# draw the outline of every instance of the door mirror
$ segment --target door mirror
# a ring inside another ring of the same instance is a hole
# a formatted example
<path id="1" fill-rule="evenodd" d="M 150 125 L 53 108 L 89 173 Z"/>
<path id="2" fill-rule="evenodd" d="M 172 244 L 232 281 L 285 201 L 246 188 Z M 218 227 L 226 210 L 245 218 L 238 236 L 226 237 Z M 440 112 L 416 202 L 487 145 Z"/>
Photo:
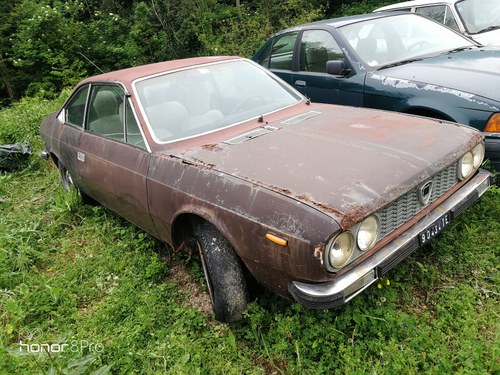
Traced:
<path id="1" fill-rule="evenodd" d="M 332 61 L 327 61 L 326 66 L 326 71 L 328 74 L 340 76 L 345 76 L 351 73 L 351 69 L 347 67 L 347 66 L 344 60 L 330 60 Z"/>

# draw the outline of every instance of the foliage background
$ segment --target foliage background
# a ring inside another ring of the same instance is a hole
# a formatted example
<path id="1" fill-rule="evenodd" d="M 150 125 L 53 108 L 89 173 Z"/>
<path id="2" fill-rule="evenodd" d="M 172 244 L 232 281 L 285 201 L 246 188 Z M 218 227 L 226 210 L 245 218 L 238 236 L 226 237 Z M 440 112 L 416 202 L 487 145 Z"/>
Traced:
<path id="1" fill-rule="evenodd" d="M 0 0 L 0 108 L 25 96 L 37 96 L 51 98 L 64 88 L 72 85 L 84 77 L 97 74 L 100 70 L 107 71 L 159 61 L 203 55 L 237 55 L 249 57 L 273 33 L 285 27 L 326 17 L 367 12 L 379 6 L 387 4 L 391 0 L 337 0 L 160 0 L 138 1 L 115 0 Z"/>

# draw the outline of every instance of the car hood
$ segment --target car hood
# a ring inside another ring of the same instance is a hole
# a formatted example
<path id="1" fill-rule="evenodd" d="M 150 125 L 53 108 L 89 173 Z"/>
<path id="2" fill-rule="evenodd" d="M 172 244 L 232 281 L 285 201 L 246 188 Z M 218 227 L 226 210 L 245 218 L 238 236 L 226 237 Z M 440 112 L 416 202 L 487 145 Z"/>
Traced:
<path id="1" fill-rule="evenodd" d="M 388 84 L 393 84 L 393 79 L 409 81 L 418 84 L 429 84 L 428 90 L 450 89 L 479 96 L 500 102 L 500 73 L 500 48 L 489 48 L 477 48 L 429 58 L 399 66 L 380 70 L 373 73 L 373 78 L 383 80 Z"/>
<path id="2" fill-rule="evenodd" d="M 346 228 L 403 194 L 456 160 L 483 137 L 473 129 L 447 122 L 441 123 L 414 116 L 406 116 L 394 113 L 356 108 L 315 104 L 310 111 L 288 120 L 270 124 L 255 131 L 217 144 L 210 144 L 183 152 L 179 156 L 190 162 L 245 180 L 259 188 L 266 188 L 318 209 L 335 219 L 342 227 Z"/>

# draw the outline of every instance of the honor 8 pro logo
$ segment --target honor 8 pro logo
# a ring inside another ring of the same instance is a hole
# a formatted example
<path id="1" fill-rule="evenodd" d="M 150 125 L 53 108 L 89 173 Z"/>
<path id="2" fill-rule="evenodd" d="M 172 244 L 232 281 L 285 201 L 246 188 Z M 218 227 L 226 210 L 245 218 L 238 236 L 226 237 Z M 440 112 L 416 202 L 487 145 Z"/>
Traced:
<path id="1" fill-rule="evenodd" d="M 24 327 L 19 333 L 19 351 L 22 353 L 35 353 L 46 352 L 50 353 L 73 352 L 81 352 L 86 351 L 96 353 L 101 353 L 104 349 L 104 345 L 100 343 L 96 343 L 86 340 L 72 340 L 68 342 L 44 343 L 38 342 L 42 335 L 42 331 L 38 328 L 29 329 Z"/>

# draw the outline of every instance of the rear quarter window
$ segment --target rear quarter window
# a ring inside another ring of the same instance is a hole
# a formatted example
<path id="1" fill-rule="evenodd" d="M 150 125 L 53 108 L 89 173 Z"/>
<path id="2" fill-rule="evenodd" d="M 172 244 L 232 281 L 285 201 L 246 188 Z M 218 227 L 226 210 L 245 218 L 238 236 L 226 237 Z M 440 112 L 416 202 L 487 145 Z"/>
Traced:
<path id="1" fill-rule="evenodd" d="M 65 113 L 64 122 L 70 125 L 77 126 L 75 127 L 83 128 L 85 117 L 85 107 L 89 89 L 89 87 L 85 86 L 77 91 L 73 97 L 69 101 L 65 107 L 64 112 Z"/>

